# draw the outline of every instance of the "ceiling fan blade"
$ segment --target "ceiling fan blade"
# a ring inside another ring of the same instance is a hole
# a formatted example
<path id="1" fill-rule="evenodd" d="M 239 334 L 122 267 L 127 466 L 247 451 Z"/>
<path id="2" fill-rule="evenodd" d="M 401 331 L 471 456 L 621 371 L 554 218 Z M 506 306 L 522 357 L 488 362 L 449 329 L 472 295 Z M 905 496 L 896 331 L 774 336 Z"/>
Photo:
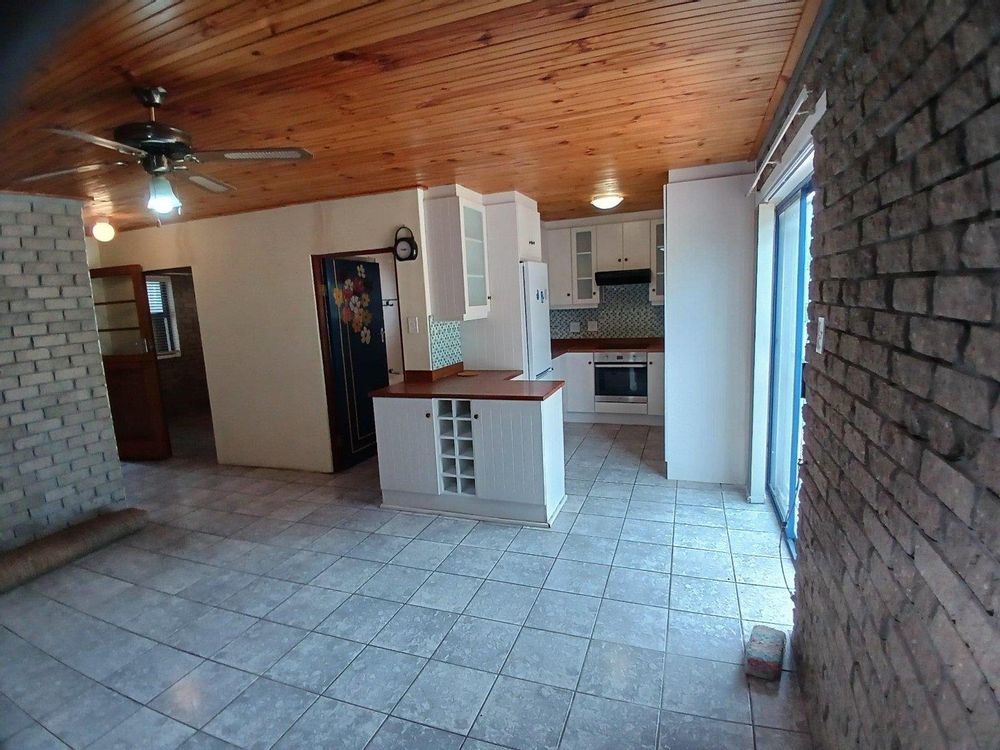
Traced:
<path id="1" fill-rule="evenodd" d="M 116 141 L 87 133 L 79 130 L 55 128 L 44 128 L 47 132 L 84 141 L 96 145 L 115 150 L 123 154 L 140 158 L 147 156 L 145 151 Z"/>
<path id="2" fill-rule="evenodd" d="M 186 170 L 183 175 L 193 184 L 209 192 L 216 193 L 235 192 L 236 188 L 229 184 L 220 180 L 203 175 L 199 173 Z"/>
<path id="3" fill-rule="evenodd" d="M 130 162 L 119 161 L 115 162 L 97 163 L 45 173 L 33 175 L 19 179 L 18 182 L 32 182 L 65 175 L 86 173 L 98 171 L 120 166 L 130 166 Z"/>
<path id="4" fill-rule="evenodd" d="M 276 147 L 272 148 L 242 149 L 225 149 L 196 152 L 191 157 L 198 162 L 227 161 L 235 162 L 258 161 L 298 161 L 311 159 L 312 155 L 308 150 L 298 147 Z"/>

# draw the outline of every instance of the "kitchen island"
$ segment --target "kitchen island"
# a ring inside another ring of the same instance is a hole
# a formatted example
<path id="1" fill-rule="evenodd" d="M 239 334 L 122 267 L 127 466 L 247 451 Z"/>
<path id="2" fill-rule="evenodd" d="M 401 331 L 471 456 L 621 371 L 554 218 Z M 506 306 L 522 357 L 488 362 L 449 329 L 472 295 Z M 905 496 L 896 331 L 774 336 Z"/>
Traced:
<path id="1" fill-rule="evenodd" d="M 565 500 L 562 381 L 520 380 L 518 371 L 474 371 L 429 382 L 403 382 L 373 392 L 383 507 L 549 526 Z"/>

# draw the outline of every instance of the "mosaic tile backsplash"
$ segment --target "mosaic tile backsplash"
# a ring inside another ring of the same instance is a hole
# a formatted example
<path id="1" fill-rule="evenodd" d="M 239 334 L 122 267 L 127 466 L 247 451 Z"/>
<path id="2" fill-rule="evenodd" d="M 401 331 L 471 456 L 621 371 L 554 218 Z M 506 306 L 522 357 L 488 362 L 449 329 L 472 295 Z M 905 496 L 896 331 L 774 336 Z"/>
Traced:
<path id="1" fill-rule="evenodd" d="M 638 337 L 662 337 L 664 333 L 663 306 L 650 304 L 648 286 L 641 284 L 608 286 L 601 287 L 601 302 L 597 308 L 550 311 L 550 326 L 552 339 L 573 338 L 615 338 Z M 598 331 L 587 332 L 587 322 L 591 320 L 598 320 Z M 570 325 L 577 321 L 581 328 L 580 332 L 570 333 Z"/>
<path id="2" fill-rule="evenodd" d="M 462 361 L 461 336 L 460 321 L 439 321 L 431 319 L 429 328 L 431 352 L 431 369 L 437 369 L 451 365 Z"/>

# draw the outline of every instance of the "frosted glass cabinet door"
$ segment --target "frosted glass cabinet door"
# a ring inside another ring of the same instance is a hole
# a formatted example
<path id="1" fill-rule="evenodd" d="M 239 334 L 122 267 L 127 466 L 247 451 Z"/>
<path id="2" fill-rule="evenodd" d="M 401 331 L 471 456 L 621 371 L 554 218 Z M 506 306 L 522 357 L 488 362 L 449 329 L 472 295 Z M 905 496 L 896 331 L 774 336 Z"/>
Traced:
<path id="1" fill-rule="evenodd" d="M 465 253 L 468 306 L 473 307 L 486 307 L 488 300 L 488 293 L 486 269 L 486 258 L 484 220 L 483 212 L 475 207 L 464 205 L 463 210 L 463 241 Z"/>
<path id="2" fill-rule="evenodd" d="M 595 260 L 595 246 L 593 229 L 573 229 L 572 239 L 575 303 L 588 303 L 596 300 L 594 276 Z"/>
<path id="3" fill-rule="evenodd" d="M 650 289 L 650 300 L 655 301 L 663 301 L 665 288 L 665 239 L 663 222 L 653 222 L 651 226 L 652 240 L 652 249 L 651 267 L 652 275 Z"/>

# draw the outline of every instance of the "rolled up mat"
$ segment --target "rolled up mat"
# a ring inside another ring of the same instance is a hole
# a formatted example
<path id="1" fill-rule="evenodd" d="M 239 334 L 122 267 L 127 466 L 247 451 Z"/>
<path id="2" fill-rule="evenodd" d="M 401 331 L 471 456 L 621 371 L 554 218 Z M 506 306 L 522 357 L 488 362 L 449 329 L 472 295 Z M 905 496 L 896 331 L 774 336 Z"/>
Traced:
<path id="1" fill-rule="evenodd" d="M 135 507 L 104 513 L 0 555 L 0 594 L 87 554 L 109 543 L 141 529 L 147 524 L 147 511 Z"/>

